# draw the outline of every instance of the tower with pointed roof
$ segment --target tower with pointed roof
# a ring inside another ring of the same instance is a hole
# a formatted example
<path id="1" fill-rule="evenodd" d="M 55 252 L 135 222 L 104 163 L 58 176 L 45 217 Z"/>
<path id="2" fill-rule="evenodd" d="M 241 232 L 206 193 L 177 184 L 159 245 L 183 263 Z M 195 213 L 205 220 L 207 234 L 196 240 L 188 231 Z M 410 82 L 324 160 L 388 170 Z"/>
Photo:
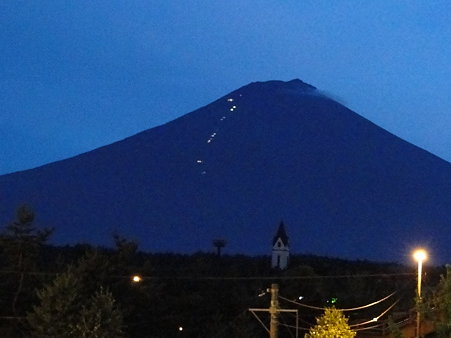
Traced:
<path id="1" fill-rule="evenodd" d="M 279 225 L 276 235 L 273 238 L 272 245 L 272 262 L 271 264 L 272 268 L 282 269 L 280 270 L 286 269 L 288 265 L 289 255 L 289 249 L 288 238 L 283 221 Z"/>

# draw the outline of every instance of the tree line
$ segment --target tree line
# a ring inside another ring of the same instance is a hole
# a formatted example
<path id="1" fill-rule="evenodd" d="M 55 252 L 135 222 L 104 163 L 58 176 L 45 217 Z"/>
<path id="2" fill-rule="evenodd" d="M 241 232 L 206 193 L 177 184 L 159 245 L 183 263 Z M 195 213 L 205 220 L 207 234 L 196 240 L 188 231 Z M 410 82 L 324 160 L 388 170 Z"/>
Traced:
<path id="1" fill-rule="evenodd" d="M 281 306 L 299 309 L 301 336 L 316 337 L 315 332 L 323 332 L 319 326 L 330 318 L 341 324 L 371 318 L 381 313 L 388 304 L 382 304 L 343 314 L 334 310 L 373 302 L 392 292 L 396 292 L 396 313 L 407 313 L 415 307 L 415 267 L 392 263 L 378 263 L 366 261 L 353 261 L 310 255 L 292 255 L 288 270 L 270 269 L 270 256 L 218 255 L 215 251 L 190 254 L 154 253 L 140 251 L 137 243 L 117 235 L 112 235 L 112 248 L 96 247 L 86 244 L 67 246 L 48 245 L 53 229 L 35 227 L 33 210 L 26 204 L 17 209 L 15 219 L 0 230 L 0 336 L 5 337 L 259 337 L 268 335 L 259 321 L 249 312 L 249 308 L 269 308 L 269 298 L 266 291 L 273 281 L 278 283 L 285 303 L 281 299 Z M 423 313 L 427 316 L 436 318 L 438 332 L 444 337 L 449 337 L 451 324 L 451 272 L 443 267 L 429 268 L 424 282 L 425 298 Z M 282 315 L 279 337 L 293 336 L 294 317 Z M 297 306 L 296 302 L 327 310 L 326 312 Z M 132 276 L 139 276 L 139 281 L 133 281 Z M 262 315 L 261 319 L 264 323 L 268 318 Z"/>

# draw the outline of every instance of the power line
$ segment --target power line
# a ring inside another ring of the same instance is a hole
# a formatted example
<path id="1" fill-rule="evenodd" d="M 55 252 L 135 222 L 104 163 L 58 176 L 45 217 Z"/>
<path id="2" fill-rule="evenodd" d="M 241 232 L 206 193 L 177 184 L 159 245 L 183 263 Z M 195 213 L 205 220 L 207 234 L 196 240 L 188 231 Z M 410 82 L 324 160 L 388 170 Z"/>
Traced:
<path id="1" fill-rule="evenodd" d="M 396 291 L 379 300 L 369 304 L 358 307 L 353 308 L 341 309 L 337 309 L 344 312 L 349 311 L 354 311 L 370 307 L 382 302 L 391 297 L 396 293 Z M 293 303 L 301 307 L 303 307 L 316 310 L 324 310 L 327 308 L 323 307 L 318 307 L 305 304 L 294 301 L 279 295 L 279 298 L 288 302 Z"/>
<path id="2" fill-rule="evenodd" d="M 371 326 L 363 328 L 355 329 L 353 330 L 355 331 L 362 331 L 376 328 L 380 328 L 384 326 L 384 324 L 380 323 L 382 324 L 378 324 Z"/>
<path id="3" fill-rule="evenodd" d="M 366 330 L 383 327 L 385 323 L 379 323 L 375 325 L 364 327 L 358 328 L 358 326 L 362 326 L 368 324 L 377 322 L 377 320 L 383 316 L 397 304 L 400 300 L 401 299 L 398 299 L 379 315 L 371 320 L 355 324 L 349 325 L 349 327 L 353 329 L 355 331 L 361 331 Z M 309 328 L 295 326 L 283 323 L 279 323 L 279 325 L 286 327 L 295 329 L 303 331 L 309 331 Z M 386 299 L 394 294 L 393 292 L 392 294 L 384 298 Z M 381 299 L 379 302 L 384 300 L 385 299 Z M 279 296 L 279 297 L 283 299 L 284 298 Z"/>
<path id="4" fill-rule="evenodd" d="M 312 276 L 153 276 L 145 275 L 141 276 L 142 279 L 153 280 L 158 280 L 156 279 L 165 280 L 226 280 L 302 280 L 329 279 L 357 278 L 387 277 L 406 276 L 412 276 L 416 273 L 395 273 L 393 274 L 371 274 L 349 275 L 334 275 Z M 121 278 L 130 278 L 130 276 L 115 276 Z"/>
<path id="5" fill-rule="evenodd" d="M 143 279 L 150 280 L 306 280 L 329 279 L 359 278 L 386 277 L 384 278 L 404 276 L 410 276 L 417 275 L 414 273 L 396 273 L 388 274 L 358 274 L 336 275 L 326 275 L 304 276 L 159 276 L 145 275 L 139 276 Z M 57 275 L 65 272 L 64 271 L 54 272 L 47 272 L 31 271 L 23 272 L 11 270 L 0 270 L 0 274 L 10 274 L 23 273 L 27 275 Z M 109 275 L 113 278 L 124 279 L 130 279 L 130 275 Z"/>
<path id="6" fill-rule="evenodd" d="M 287 324 L 279 323 L 279 325 L 284 326 L 290 328 L 296 329 L 300 331 L 308 331 L 311 329 L 307 328 L 298 326 L 298 327 L 291 325 Z"/>
<path id="7" fill-rule="evenodd" d="M 377 322 L 381 316 L 382 317 L 384 315 L 396 305 L 400 300 L 401 299 L 398 299 L 390 306 L 379 315 L 380 316 L 375 317 L 371 320 L 370 320 L 363 322 L 355 324 L 350 325 L 350 327 L 355 327 L 365 325 L 371 323 Z"/>

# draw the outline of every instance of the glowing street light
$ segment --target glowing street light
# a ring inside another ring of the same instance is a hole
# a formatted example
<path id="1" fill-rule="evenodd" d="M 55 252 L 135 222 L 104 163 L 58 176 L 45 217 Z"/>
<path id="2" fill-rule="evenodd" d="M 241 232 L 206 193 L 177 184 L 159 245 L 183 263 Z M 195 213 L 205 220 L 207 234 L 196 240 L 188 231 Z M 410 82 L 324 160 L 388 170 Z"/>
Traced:
<path id="1" fill-rule="evenodd" d="M 413 259 L 414 257 L 415 261 L 420 262 L 418 263 L 422 262 L 427 259 L 427 252 L 423 249 L 416 249 L 413 254 Z"/>
<path id="2" fill-rule="evenodd" d="M 418 270 L 417 268 L 418 273 L 417 278 L 417 303 L 416 324 L 416 337 L 419 338 L 420 336 L 420 305 L 422 301 L 421 292 L 422 265 L 423 263 L 427 258 L 427 252 L 423 249 L 418 249 L 414 251 L 413 256 L 414 260 L 417 261 L 418 265 Z"/>
<path id="3" fill-rule="evenodd" d="M 138 275 L 133 275 L 131 279 L 134 283 L 138 283 L 142 281 L 142 277 Z"/>

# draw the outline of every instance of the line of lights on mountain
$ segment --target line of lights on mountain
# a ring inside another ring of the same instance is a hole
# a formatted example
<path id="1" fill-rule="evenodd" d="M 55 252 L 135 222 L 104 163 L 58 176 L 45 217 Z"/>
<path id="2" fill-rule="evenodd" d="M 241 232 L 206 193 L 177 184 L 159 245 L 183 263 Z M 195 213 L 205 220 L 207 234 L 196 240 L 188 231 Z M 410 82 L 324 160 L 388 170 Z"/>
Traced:
<path id="1" fill-rule="evenodd" d="M 211 144 L 217 135 L 217 131 L 213 131 L 215 132 L 212 132 L 207 140 L 207 144 Z M 234 112 L 237 108 L 236 104 L 231 106 L 230 105 L 228 109 L 229 113 Z M 199 165 L 201 165 L 205 166 L 205 161 L 202 159 L 197 159 L 196 162 Z M 219 119 L 219 122 L 221 122 L 228 118 L 226 117 L 228 116 L 224 115 Z M 234 102 L 234 98 L 229 98 L 228 97 L 227 102 Z M 201 175 L 205 175 L 206 174 L 206 170 L 202 170 L 201 173 Z"/>

